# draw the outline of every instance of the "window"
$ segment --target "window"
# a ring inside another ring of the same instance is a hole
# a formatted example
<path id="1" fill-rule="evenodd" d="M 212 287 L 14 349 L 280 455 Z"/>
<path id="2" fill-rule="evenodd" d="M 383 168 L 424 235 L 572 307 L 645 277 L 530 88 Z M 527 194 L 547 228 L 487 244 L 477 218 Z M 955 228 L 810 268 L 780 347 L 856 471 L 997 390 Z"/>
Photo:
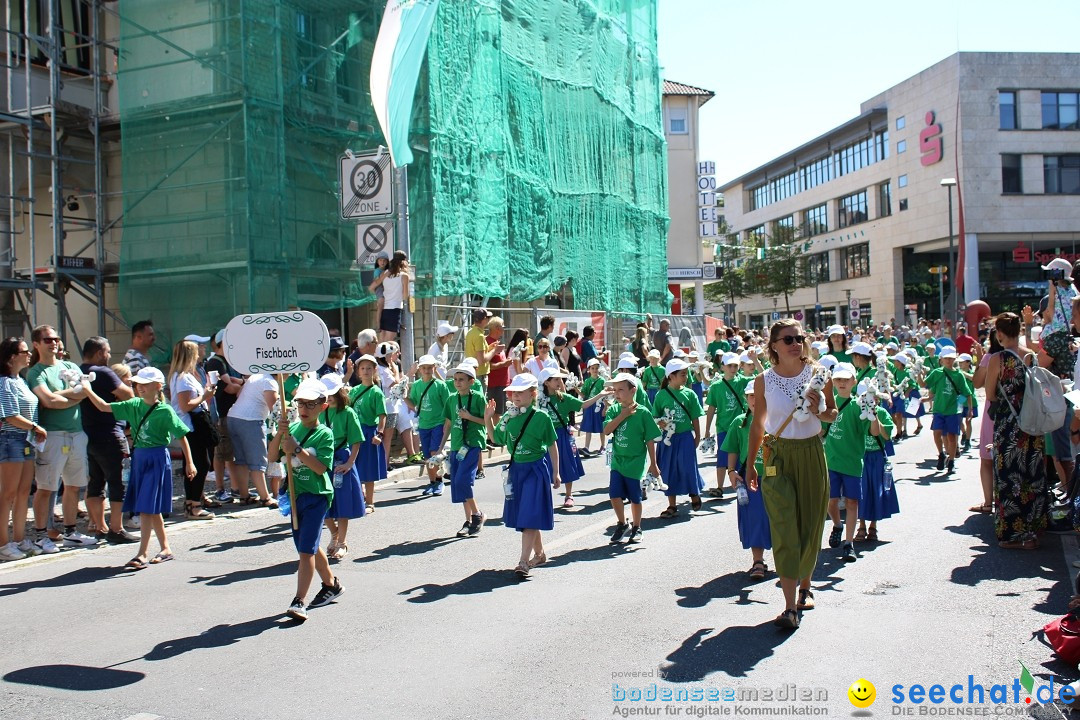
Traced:
<path id="1" fill-rule="evenodd" d="M 669 106 L 668 113 L 668 129 L 670 134 L 688 134 L 688 120 L 687 109 L 685 105 L 681 107 Z"/>
<path id="2" fill-rule="evenodd" d="M 900 212 L 908 210 L 908 198 L 901 198 L 898 203 L 898 208 Z"/>
<path id="3" fill-rule="evenodd" d="M 804 224 L 806 234 L 808 237 L 824 233 L 828 231 L 827 213 L 827 208 L 826 204 L 821 204 L 805 211 L 805 219 Z"/>
<path id="4" fill-rule="evenodd" d="M 1080 129 L 1078 122 L 1078 110 L 1080 110 L 1080 92 L 1042 92 L 1042 113 L 1043 129 L 1073 130 Z"/>
<path id="5" fill-rule="evenodd" d="M 1022 193 L 1021 166 L 1021 156 L 1017 154 L 1004 154 L 1001 156 L 1002 164 L 1002 192 L 1006 194 L 1017 194 Z"/>
<path id="6" fill-rule="evenodd" d="M 899 140 L 896 145 L 896 149 L 898 154 L 904 153 L 906 150 L 906 140 Z"/>
<path id="7" fill-rule="evenodd" d="M 827 182 L 832 179 L 832 168 L 831 157 L 827 156 L 807 164 L 800 168 L 800 186 L 802 190 L 810 189 L 816 186 Z"/>
<path id="8" fill-rule="evenodd" d="M 901 116 L 896 119 L 896 129 L 901 130 L 905 128 L 906 124 L 906 120 L 905 116 Z"/>
<path id="9" fill-rule="evenodd" d="M 891 182 L 886 182 L 879 185 L 879 217 L 886 217 L 892 215 L 891 192 Z"/>
<path id="10" fill-rule="evenodd" d="M 840 253 L 841 275 L 841 279 L 848 279 L 868 276 L 870 274 L 869 261 L 869 245 L 864 243 L 859 245 L 841 249 Z"/>
<path id="11" fill-rule="evenodd" d="M 1063 155 L 1051 156 L 1044 156 L 1044 174 L 1045 194 L 1080 194 L 1080 155 Z"/>
<path id="12" fill-rule="evenodd" d="M 59 41 L 61 48 L 59 56 L 61 69 L 80 74 L 87 74 L 91 71 L 92 51 L 85 37 L 91 33 L 90 16 L 90 4 L 84 0 L 60 0 L 57 4 L 57 23 L 60 27 Z M 9 2 L 13 30 L 48 40 L 48 4 L 51 0 L 29 0 L 29 18 L 24 18 L 24 2 Z M 43 65 L 48 61 L 39 41 L 32 41 L 31 45 L 31 63 Z M 21 44 L 13 49 L 17 56 L 22 56 Z M 12 37 L 12 43 L 16 44 L 17 38 Z"/>
<path id="13" fill-rule="evenodd" d="M 865 190 L 854 194 L 840 198 L 838 202 L 838 228 L 844 228 L 859 223 L 864 222 L 868 219 L 867 206 L 867 195 Z"/>
<path id="14" fill-rule="evenodd" d="M 767 236 L 765 225 L 764 224 L 751 228 L 746 231 L 746 240 L 753 244 L 763 245 Z"/>
<path id="15" fill-rule="evenodd" d="M 999 126 L 1001 130 L 1014 130 L 1018 128 L 1016 101 L 1016 93 L 1012 91 L 999 91 L 999 108 L 1000 124 Z"/>
<path id="16" fill-rule="evenodd" d="M 898 187 L 903 188 L 907 187 L 908 183 L 908 176 L 905 174 L 903 174 L 898 177 Z"/>
<path id="17" fill-rule="evenodd" d="M 808 278 L 811 283 L 822 283 L 830 281 L 829 264 L 829 252 L 822 252 L 806 256 L 805 259 L 806 263 L 805 270 Z"/>

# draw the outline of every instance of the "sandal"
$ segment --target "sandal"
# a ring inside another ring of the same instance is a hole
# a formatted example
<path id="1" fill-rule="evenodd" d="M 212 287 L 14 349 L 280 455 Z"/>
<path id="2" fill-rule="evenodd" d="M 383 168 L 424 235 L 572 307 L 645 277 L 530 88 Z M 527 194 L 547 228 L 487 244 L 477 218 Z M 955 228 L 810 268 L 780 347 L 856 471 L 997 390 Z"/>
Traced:
<path id="1" fill-rule="evenodd" d="M 256 503 L 262 507 L 270 509 L 277 509 L 279 506 L 277 500 L 272 497 L 268 497 L 264 499 L 261 499 Z"/>
<path id="2" fill-rule="evenodd" d="M 759 580 L 764 578 L 768 568 L 764 561 L 755 561 L 752 565 L 749 575 L 751 579 Z"/>
<path id="3" fill-rule="evenodd" d="M 201 502 L 203 507 L 208 508 L 218 508 L 222 507 L 222 503 L 210 496 L 204 496 Z"/>
<path id="4" fill-rule="evenodd" d="M 855 542 L 863 542 L 867 540 L 867 533 L 865 528 L 858 528 L 853 538 Z"/>
<path id="5" fill-rule="evenodd" d="M 815 608 L 814 596 L 812 591 L 808 589 L 800 589 L 798 595 L 798 600 L 796 606 L 797 610 L 807 610 Z"/>
<path id="6" fill-rule="evenodd" d="M 722 488 L 711 488 L 704 493 L 709 497 L 718 498 L 724 498 L 724 492 Z"/>
<path id="7" fill-rule="evenodd" d="M 799 620 L 798 613 L 794 610 L 785 610 L 773 621 L 776 626 L 786 629 L 797 629 L 799 626 Z"/>
<path id="8" fill-rule="evenodd" d="M 331 559 L 340 560 L 344 558 L 348 552 L 348 548 L 347 544 L 337 545 Z"/>
<path id="9" fill-rule="evenodd" d="M 659 517 L 667 519 L 675 518 L 678 514 L 677 508 L 670 506 L 660 513 Z"/>
<path id="10" fill-rule="evenodd" d="M 232 503 L 240 505 L 250 505 L 258 503 L 260 499 L 255 495 L 251 495 L 249 494 L 245 496 L 238 496 L 234 497 Z"/>
<path id="11" fill-rule="evenodd" d="M 128 570 L 137 571 L 145 569 L 148 567 L 147 563 L 139 555 L 126 563 L 124 568 Z"/>
<path id="12" fill-rule="evenodd" d="M 534 568 L 547 562 L 547 558 L 546 553 L 542 553 L 539 555 L 535 555 L 529 560 L 528 565 L 529 569 Z"/>
<path id="13" fill-rule="evenodd" d="M 969 512 L 976 513 L 981 513 L 988 514 L 992 513 L 992 504 L 983 503 L 982 504 L 976 505 L 969 508 Z"/>
<path id="14" fill-rule="evenodd" d="M 186 509 L 185 516 L 187 520 L 212 520 L 215 516 L 201 507 L 200 507 L 198 503 L 191 502 L 186 504 Z"/>
<path id="15" fill-rule="evenodd" d="M 530 569 L 527 563 L 519 563 L 515 569 L 515 573 L 518 577 L 523 579 L 529 577 L 530 573 Z"/>
<path id="16" fill-rule="evenodd" d="M 702 506 L 702 501 L 700 495 L 691 495 L 691 510 L 696 511 L 700 510 Z"/>
<path id="17" fill-rule="evenodd" d="M 871 527 L 867 533 L 867 540 L 870 542 L 878 542 L 878 535 L 876 527 Z"/>
<path id="18" fill-rule="evenodd" d="M 149 560 L 149 564 L 159 564 L 173 560 L 174 556 L 171 552 L 167 552 L 163 551 L 158 553 L 152 558 Z"/>

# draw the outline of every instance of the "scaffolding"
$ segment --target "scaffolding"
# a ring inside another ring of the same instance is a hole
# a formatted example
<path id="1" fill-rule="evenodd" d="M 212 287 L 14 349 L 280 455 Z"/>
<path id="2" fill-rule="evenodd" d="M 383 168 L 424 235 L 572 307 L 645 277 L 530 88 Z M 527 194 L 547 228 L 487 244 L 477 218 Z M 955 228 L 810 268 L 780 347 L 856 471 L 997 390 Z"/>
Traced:
<path id="1" fill-rule="evenodd" d="M 108 219 L 108 192 L 106 186 L 106 146 L 115 142 L 118 125 L 105 100 L 111 83 L 107 61 L 113 48 L 104 38 L 104 0 L 8 0 L 3 18 L 4 48 L 0 118 L 0 155 L 6 156 L 7 172 L 0 182 L 0 318 L 5 336 L 23 336 L 27 329 L 39 323 L 53 324 L 62 337 L 81 345 L 73 311 L 80 310 L 85 324 L 91 315 L 99 335 L 107 332 L 107 318 L 121 325 L 123 320 L 106 308 L 106 285 L 117 281 L 116 255 L 107 250 L 107 240 L 116 225 Z M 55 304 L 55 315 L 51 314 L 47 297 Z"/>

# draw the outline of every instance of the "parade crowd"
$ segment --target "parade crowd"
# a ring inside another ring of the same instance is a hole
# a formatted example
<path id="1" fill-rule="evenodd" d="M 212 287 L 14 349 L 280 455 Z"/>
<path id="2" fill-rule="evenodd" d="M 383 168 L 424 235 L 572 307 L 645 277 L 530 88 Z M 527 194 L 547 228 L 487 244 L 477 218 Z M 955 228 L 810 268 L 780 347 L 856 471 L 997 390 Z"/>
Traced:
<path id="1" fill-rule="evenodd" d="M 461 362 L 449 362 L 460 328 L 440 322 L 428 351 L 406 368 L 396 341 L 409 291 L 407 261 L 384 257 L 377 280 L 379 330 L 362 330 L 351 343 L 335 335 L 324 367 L 288 378 L 243 373 L 230 365 L 222 350 L 223 330 L 211 336 L 189 335 L 175 344 L 167 369 L 154 368 L 147 356 L 156 341 L 151 321 L 136 322 L 122 363 L 114 364 L 107 339 L 88 337 L 81 349 L 81 365 L 71 363 L 53 326 L 34 327 L 29 342 L 13 337 L 0 341 L 0 561 L 105 543 L 139 545 L 126 567 L 134 572 L 172 559 L 165 520 L 173 515 L 173 461 L 183 466 L 185 520 L 207 521 L 225 504 L 260 506 L 289 516 L 298 557 L 297 590 L 286 614 L 299 620 L 343 594 L 332 564 L 349 553 L 350 523 L 377 510 L 376 485 L 396 465 L 416 464 L 428 479 L 421 496 L 448 496 L 462 511 L 458 538 L 481 534 L 488 516 L 473 496 L 476 481 L 501 472 L 503 524 L 520 532 L 520 553 L 513 571 L 524 579 L 547 561 L 542 534 L 553 529 L 556 508 L 574 508 L 575 485 L 585 475 L 584 462 L 604 458 L 614 525 L 607 542 L 642 543 L 642 505 L 651 491 L 667 497 L 661 519 L 701 509 L 703 496 L 736 496 L 740 543 L 750 555 L 749 577 L 759 581 L 769 575 L 768 550 L 786 603 L 775 624 L 793 630 L 815 603 L 811 579 L 829 522 L 827 545 L 845 562 L 857 562 L 859 545 L 880 540 L 879 523 L 900 512 L 891 460 L 899 443 L 930 425 L 939 473 L 953 473 L 955 460 L 977 443 L 983 495 L 970 511 L 993 515 L 998 542 L 1004 549 L 1034 550 L 1056 511 L 1070 504 L 1079 422 L 1071 411 L 1045 434 L 1027 434 L 1020 423 L 1029 373 L 1043 366 L 1070 384 L 1079 378 L 1074 330 L 1080 332 L 1080 300 L 1068 261 L 1052 261 L 1044 307 L 982 319 L 969 335 L 965 325 L 922 321 L 915 325 L 832 326 L 812 333 L 795 320 L 780 320 L 763 332 L 722 327 L 704 348 L 677 348 L 666 319 L 654 328 L 648 316 L 618 348 L 598 347 L 593 327 L 556 334 L 554 317 L 542 317 L 538 331 L 508 328 L 486 308 L 472 309 Z M 485 471 L 483 454 L 490 446 L 505 449 L 506 464 Z M 698 466 L 715 453 L 715 476 L 707 483 Z M 321 585 L 310 604 L 305 599 L 316 574 Z"/>

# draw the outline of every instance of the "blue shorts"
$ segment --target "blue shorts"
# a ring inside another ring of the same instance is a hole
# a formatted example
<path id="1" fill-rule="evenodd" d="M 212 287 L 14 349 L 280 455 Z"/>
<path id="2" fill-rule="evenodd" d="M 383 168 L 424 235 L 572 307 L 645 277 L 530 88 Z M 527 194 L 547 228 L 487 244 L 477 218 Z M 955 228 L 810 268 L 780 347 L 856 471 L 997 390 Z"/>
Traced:
<path id="1" fill-rule="evenodd" d="M 609 498 L 613 499 L 618 498 L 627 498 L 631 504 L 642 504 L 642 498 L 641 481 L 629 478 L 621 474 L 614 470 L 611 470 L 609 484 Z"/>
<path id="2" fill-rule="evenodd" d="M 297 553 L 314 555 L 318 552 L 322 528 L 329 509 L 329 504 L 325 496 L 306 493 L 302 493 L 296 496 L 292 511 L 297 514 L 298 528 L 292 530 L 292 535 Z"/>
<path id="3" fill-rule="evenodd" d="M 421 445 L 421 450 L 424 458 L 429 458 L 436 454 L 442 449 L 444 425 L 441 424 L 429 429 L 419 429 Z"/>
<path id="4" fill-rule="evenodd" d="M 932 431 L 940 431 L 944 434 L 949 435 L 960 435 L 962 416 L 961 414 L 945 415 L 934 413 L 931 428 Z"/>
<path id="5" fill-rule="evenodd" d="M 1052 432 L 1053 450 L 1055 459 L 1063 461 L 1067 460 L 1072 462 L 1073 458 L 1071 450 L 1070 427 L 1073 412 L 1069 412 L 1062 427 Z"/>
<path id="6" fill-rule="evenodd" d="M 6 432 L 0 433 L 0 463 L 9 462 L 23 462 L 35 459 L 35 449 L 27 440 L 27 434 L 24 430 L 17 432 Z"/>
<path id="7" fill-rule="evenodd" d="M 829 470 L 830 492 L 830 499 L 843 497 L 850 500 L 860 500 L 862 496 L 862 480 L 861 476 L 852 476 Z"/>

